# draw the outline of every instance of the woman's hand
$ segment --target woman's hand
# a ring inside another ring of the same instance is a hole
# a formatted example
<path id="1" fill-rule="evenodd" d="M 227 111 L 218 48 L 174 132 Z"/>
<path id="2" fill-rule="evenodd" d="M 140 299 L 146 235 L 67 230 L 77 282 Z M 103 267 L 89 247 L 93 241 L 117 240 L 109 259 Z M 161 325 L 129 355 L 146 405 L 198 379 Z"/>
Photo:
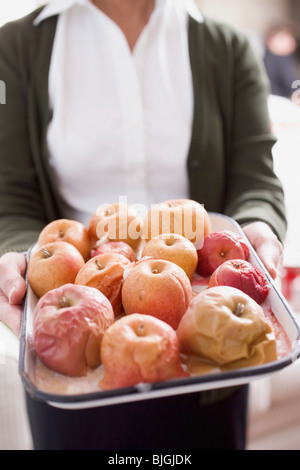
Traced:
<path id="1" fill-rule="evenodd" d="M 283 273 L 283 247 L 277 237 L 271 229 L 266 223 L 257 221 L 246 225 L 243 228 L 244 232 L 266 268 L 273 280 L 275 280 L 280 284 Z"/>
<path id="2" fill-rule="evenodd" d="M 26 266 L 26 259 L 24 254 L 16 253 L 5 253 L 0 259 L 0 320 L 9 326 L 19 338 L 20 333 L 21 317 L 21 307 L 24 296 L 26 292 L 26 283 L 24 277 Z"/>

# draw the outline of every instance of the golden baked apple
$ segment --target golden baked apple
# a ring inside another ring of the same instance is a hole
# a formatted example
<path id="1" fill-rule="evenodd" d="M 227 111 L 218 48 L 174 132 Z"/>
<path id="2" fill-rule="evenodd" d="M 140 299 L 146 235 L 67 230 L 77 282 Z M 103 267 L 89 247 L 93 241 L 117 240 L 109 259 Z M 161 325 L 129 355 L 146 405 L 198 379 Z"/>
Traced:
<path id="1" fill-rule="evenodd" d="M 142 251 L 142 257 L 146 256 L 155 258 L 156 259 L 164 259 L 173 262 L 182 268 L 190 279 L 192 278 L 196 270 L 198 261 L 197 250 L 191 241 L 179 234 L 160 234 L 147 242 Z"/>
<path id="2" fill-rule="evenodd" d="M 58 219 L 51 222 L 44 227 L 41 232 L 38 238 L 38 245 L 41 246 L 50 243 L 58 241 L 64 241 L 70 243 L 75 246 L 82 255 L 85 261 L 89 260 L 90 254 L 90 247 L 88 233 L 87 228 L 81 223 L 77 221 L 68 219 Z"/>
<path id="3" fill-rule="evenodd" d="M 34 251 L 32 253 L 28 263 L 27 277 L 30 285 L 35 294 L 39 297 L 43 296 L 48 291 L 68 283 L 74 283 L 76 277 L 79 271 L 85 264 L 84 260 L 80 252 L 70 243 L 63 241 L 58 241 L 56 242 L 48 243 L 39 247 Z"/>
<path id="4" fill-rule="evenodd" d="M 149 211 L 145 221 L 144 222 L 144 237 L 148 240 L 155 237 L 160 234 L 165 233 L 176 233 L 183 236 L 192 242 L 198 250 L 202 246 L 204 238 L 211 231 L 210 220 L 208 214 L 203 205 L 195 201 L 187 199 L 175 199 L 166 201 L 153 205 Z"/>
<path id="5" fill-rule="evenodd" d="M 273 330 L 265 318 L 263 310 L 252 298 L 238 289 L 228 286 L 218 286 L 209 288 L 195 296 L 189 306 L 178 327 L 177 334 L 181 352 L 188 354 L 194 354 L 219 366 L 224 366 L 242 361 L 246 364 L 255 357 L 257 361 L 267 360 L 260 345 L 268 343 L 267 336 Z M 276 360 L 276 351 L 270 358 Z"/>

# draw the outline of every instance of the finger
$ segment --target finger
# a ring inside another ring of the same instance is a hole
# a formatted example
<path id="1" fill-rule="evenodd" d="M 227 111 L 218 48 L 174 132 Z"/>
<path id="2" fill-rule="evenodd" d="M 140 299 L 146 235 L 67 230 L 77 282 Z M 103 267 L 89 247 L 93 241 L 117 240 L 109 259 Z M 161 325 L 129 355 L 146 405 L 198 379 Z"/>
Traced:
<path id="1" fill-rule="evenodd" d="M 7 301 L 6 296 L 0 290 L 0 317 L 1 321 L 10 327 L 19 338 L 20 333 L 21 323 L 21 306 L 10 305 Z"/>
<path id="2" fill-rule="evenodd" d="M 20 278 L 18 281 L 16 280 L 13 285 L 9 293 L 9 295 L 8 299 L 10 304 L 13 305 L 20 305 L 23 301 L 26 291 L 27 287 L 24 278 Z"/>
<path id="3" fill-rule="evenodd" d="M 253 222 L 244 227 L 245 233 L 259 257 L 272 278 L 275 279 L 282 274 L 282 269 L 283 247 L 279 240 L 269 226 L 261 222 Z"/>
<path id="4" fill-rule="evenodd" d="M 276 279 L 280 275 L 281 271 L 281 267 L 282 255 L 280 249 L 275 245 L 265 242 L 257 247 L 257 253 L 260 258 L 266 269 L 269 273 L 272 279 Z"/>
<path id="5" fill-rule="evenodd" d="M 26 291 L 26 284 L 23 276 L 25 272 L 26 266 L 26 259 L 24 255 L 19 253 L 7 253 L 1 257 L 0 264 L 0 288 L 3 293 L 8 299 L 11 304 L 19 304 L 21 303 Z"/>

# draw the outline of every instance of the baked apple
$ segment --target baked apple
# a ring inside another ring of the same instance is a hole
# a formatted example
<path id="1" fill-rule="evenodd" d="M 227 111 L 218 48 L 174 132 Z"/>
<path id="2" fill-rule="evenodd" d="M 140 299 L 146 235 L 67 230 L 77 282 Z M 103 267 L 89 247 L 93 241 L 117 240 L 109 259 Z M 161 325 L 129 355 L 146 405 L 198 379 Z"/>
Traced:
<path id="1" fill-rule="evenodd" d="M 204 238 L 211 231 L 210 220 L 208 214 L 203 205 L 195 201 L 187 199 L 174 199 L 155 204 L 150 209 L 144 223 L 144 238 L 148 240 L 155 237 L 160 234 L 165 233 L 176 233 L 183 236 L 192 242 L 198 250 L 202 246 Z"/>
<path id="2" fill-rule="evenodd" d="M 74 283 L 76 277 L 79 271 L 85 264 L 84 260 L 82 256 L 75 246 L 65 241 L 57 241 L 40 246 L 34 251 L 32 253 L 28 263 L 27 277 L 30 285 L 35 294 L 39 297 L 43 296 L 48 291 L 68 283 Z"/>
<path id="3" fill-rule="evenodd" d="M 249 247 L 243 238 L 234 232 L 225 230 L 223 231 L 217 231 L 209 233 L 204 239 L 203 245 L 197 252 L 198 256 L 197 273 L 204 277 L 208 277 L 224 262 L 233 259 L 239 259 L 248 260 L 249 256 Z"/>
<path id="4" fill-rule="evenodd" d="M 264 317 L 263 309 L 248 295 L 236 288 L 227 286 L 209 288 L 195 296 L 189 306 L 178 327 L 177 334 L 181 352 L 188 354 L 194 354 L 219 366 L 231 364 L 243 360 L 247 363 L 256 355 L 258 360 L 262 361 L 263 355 L 256 352 L 260 347 L 260 343 L 267 343 L 266 335 L 272 333 L 271 327 Z M 276 354 L 270 358 L 276 360 Z"/>
<path id="5" fill-rule="evenodd" d="M 270 286 L 265 275 L 253 266 L 250 262 L 243 260 L 236 259 L 234 260 L 230 260 L 225 262 L 214 271 L 209 281 L 209 287 L 224 285 L 235 287 L 239 289 L 247 294 L 260 304 L 266 299 L 270 290 Z"/>
<path id="6" fill-rule="evenodd" d="M 96 247 L 95 251 L 92 254 L 93 257 L 100 255 L 100 254 L 112 252 L 120 254 L 127 257 L 131 262 L 135 262 L 137 261 L 137 257 L 134 250 L 132 248 L 128 243 L 120 241 L 108 241 L 103 243 Z"/>
<path id="7" fill-rule="evenodd" d="M 68 219 L 58 219 L 51 222 L 43 228 L 38 238 L 38 245 L 42 246 L 48 243 L 59 241 L 64 241 L 69 243 L 75 246 L 81 254 L 86 262 L 90 258 L 90 247 L 88 233 L 87 228 L 81 223 L 77 221 Z"/>
<path id="8" fill-rule="evenodd" d="M 182 367 L 180 361 L 178 342 L 176 332 L 166 323 L 150 315 L 132 314 L 121 318 L 106 330 L 101 346 L 101 359 L 104 369 L 104 376 L 99 385 L 101 389 L 105 390 L 131 386 L 141 383 L 153 383 L 177 378 L 187 376 Z"/>
<path id="9" fill-rule="evenodd" d="M 183 269 L 170 261 L 146 258 L 138 263 L 129 270 L 123 282 L 122 293 L 122 302 L 124 310 L 126 314 L 138 313 L 152 315 L 164 321 L 176 329 L 189 304 L 192 297 L 192 290 L 190 281 Z"/>
<path id="10" fill-rule="evenodd" d="M 134 206 L 128 205 L 125 203 L 116 203 L 100 206 L 97 210 L 95 214 L 91 217 L 88 228 L 88 232 L 90 241 L 90 245 L 92 249 L 96 248 L 98 240 L 113 241 L 123 241 L 127 243 L 135 250 L 136 250 L 141 240 L 142 232 L 142 220 L 141 216 Z"/>
<path id="11" fill-rule="evenodd" d="M 38 301 L 33 314 L 33 340 L 36 353 L 45 366 L 58 373 L 74 377 L 85 376 L 89 368 L 94 369 L 101 364 L 100 348 L 104 332 L 114 321 L 114 315 L 112 307 L 109 301 L 101 292 L 93 288 L 71 284 L 67 284 L 48 292 Z"/>
<path id="12" fill-rule="evenodd" d="M 75 284 L 93 287 L 102 292 L 108 299 L 111 303 L 116 317 L 121 313 L 122 307 L 122 300 L 121 295 L 124 271 L 127 268 L 132 265 L 128 258 L 121 254 L 112 252 L 107 252 L 91 258 L 80 270 L 77 275 L 75 280 Z"/>
<path id="13" fill-rule="evenodd" d="M 196 270 L 198 260 L 197 251 L 195 247 L 191 241 L 179 234 L 160 234 L 147 242 L 142 251 L 142 257 L 148 256 L 157 259 L 164 259 L 173 262 L 182 268 L 190 279 L 192 278 Z"/>

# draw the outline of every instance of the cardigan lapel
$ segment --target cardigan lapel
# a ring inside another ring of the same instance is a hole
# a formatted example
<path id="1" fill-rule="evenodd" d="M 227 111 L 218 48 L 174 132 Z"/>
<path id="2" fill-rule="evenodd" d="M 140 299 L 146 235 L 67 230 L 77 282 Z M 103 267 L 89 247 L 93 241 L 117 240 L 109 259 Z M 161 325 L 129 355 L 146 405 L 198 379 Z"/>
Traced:
<path id="1" fill-rule="evenodd" d="M 187 162 L 187 167 L 189 182 L 190 198 L 204 204 L 208 211 L 221 212 L 224 206 L 225 184 L 224 176 L 225 172 L 226 151 L 224 146 L 225 140 L 224 130 L 225 126 L 224 122 L 226 110 L 223 109 L 223 104 L 220 94 L 224 93 L 225 80 L 227 73 L 220 61 L 220 53 L 221 44 L 218 38 L 214 36 L 214 31 L 209 31 L 209 22 L 206 18 L 200 23 L 190 16 L 188 31 L 189 49 L 193 84 L 194 102 L 194 110 L 191 139 Z M 224 62 L 226 65 L 226 59 L 224 54 Z M 216 182 L 213 186 L 210 181 Z"/>
<path id="2" fill-rule="evenodd" d="M 35 163 L 40 179 L 40 183 L 44 198 L 45 208 L 49 220 L 61 217 L 60 200 L 57 191 L 52 169 L 50 163 L 47 142 L 47 132 L 49 123 L 51 119 L 51 111 L 49 105 L 48 80 L 51 57 L 58 16 L 54 16 L 39 25 L 33 27 L 35 37 L 32 45 L 35 49 L 31 56 L 31 69 L 33 72 L 30 83 L 29 90 L 28 106 L 29 118 L 29 129 Z"/>
<path id="3" fill-rule="evenodd" d="M 189 50 L 192 74 L 193 92 L 194 104 L 193 115 L 192 132 L 190 145 L 188 155 L 187 164 L 189 170 L 198 169 L 201 164 L 199 157 L 203 152 L 205 138 L 207 121 L 204 118 L 205 114 L 205 99 L 203 99 L 203 93 L 205 80 L 204 53 L 204 48 L 202 47 L 198 47 L 199 43 L 202 46 L 204 37 L 203 30 L 203 24 L 199 25 L 198 21 L 191 16 L 189 16 L 188 31 L 188 36 Z"/>

